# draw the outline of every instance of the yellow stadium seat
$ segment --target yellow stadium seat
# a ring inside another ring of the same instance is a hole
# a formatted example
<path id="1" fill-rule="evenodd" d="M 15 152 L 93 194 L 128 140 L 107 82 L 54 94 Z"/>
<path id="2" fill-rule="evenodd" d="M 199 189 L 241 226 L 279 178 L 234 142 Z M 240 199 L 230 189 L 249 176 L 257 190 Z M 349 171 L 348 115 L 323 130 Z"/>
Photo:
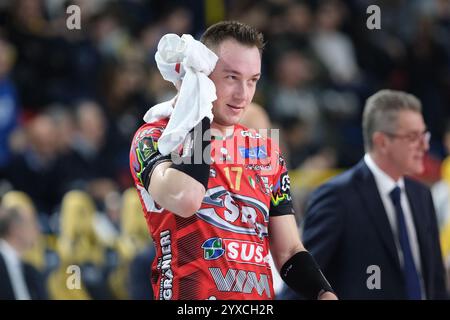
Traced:
<path id="1" fill-rule="evenodd" d="M 80 191 L 69 191 L 63 198 L 61 207 L 60 228 L 60 233 L 57 245 L 59 255 L 63 264 L 81 264 L 89 262 L 98 265 L 104 263 L 104 249 L 95 232 L 94 226 L 95 210 L 95 206 L 93 200 L 86 192 Z"/>

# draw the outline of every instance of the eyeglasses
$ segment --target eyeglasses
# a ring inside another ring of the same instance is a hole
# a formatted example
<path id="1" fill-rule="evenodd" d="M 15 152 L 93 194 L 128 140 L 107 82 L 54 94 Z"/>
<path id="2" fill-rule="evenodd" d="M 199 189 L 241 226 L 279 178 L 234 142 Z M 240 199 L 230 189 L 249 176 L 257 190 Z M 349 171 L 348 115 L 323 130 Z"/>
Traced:
<path id="1" fill-rule="evenodd" d="M 406 134 L 401 135 L 387 132 L 382 132 L 392 138 L 396 138 L 405 140 L 409 143 L 414 144 L 412 143 L 423 142 L 429 143 L 431 138 L 431 133 L 427 130 L 423 132 L 413 132 Z"/>

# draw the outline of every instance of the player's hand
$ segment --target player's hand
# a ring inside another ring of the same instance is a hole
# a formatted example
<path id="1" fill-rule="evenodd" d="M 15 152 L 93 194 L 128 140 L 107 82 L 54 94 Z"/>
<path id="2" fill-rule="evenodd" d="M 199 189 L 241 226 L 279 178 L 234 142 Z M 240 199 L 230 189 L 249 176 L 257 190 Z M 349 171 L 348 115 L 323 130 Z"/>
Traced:
<path id="1" fill-rule="evenodd" d="M 318 300 L 338 300 L 337 296 L 334 293 L 327 291 L 323 293 L 318 297 Z"/>

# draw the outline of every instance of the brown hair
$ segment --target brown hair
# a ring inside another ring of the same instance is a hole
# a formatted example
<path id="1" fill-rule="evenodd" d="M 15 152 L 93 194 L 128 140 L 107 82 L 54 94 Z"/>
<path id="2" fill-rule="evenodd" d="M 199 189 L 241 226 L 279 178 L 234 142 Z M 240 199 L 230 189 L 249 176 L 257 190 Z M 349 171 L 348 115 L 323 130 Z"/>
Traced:
<path id="1" fill-rule="evenodd" d="M 237 21 L 222 21 L 210 26 L 204 33 L 201 38 L 200 41 L 210 48 L 215 48 L 221 44 L 225 40 L 231 38 L 244 45 L 250 46 L 256 46 L 261 54 L 265 44 L 264 39 L 262 33 L 258 31 L 253 27 Z"/>

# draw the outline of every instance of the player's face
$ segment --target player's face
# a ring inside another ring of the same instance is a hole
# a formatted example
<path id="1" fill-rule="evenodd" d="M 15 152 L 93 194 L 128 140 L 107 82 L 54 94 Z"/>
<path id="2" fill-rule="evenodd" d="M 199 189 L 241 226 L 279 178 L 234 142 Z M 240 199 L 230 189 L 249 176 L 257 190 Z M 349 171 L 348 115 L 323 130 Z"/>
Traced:
<path id="1" fill-rule="evenodd" d="M 245 107 L 251 102 L 255 93 L 256 85 L 261 73 L 261 59 L 259 51 L 255 46 L 251 47 L 243 45 L 232 39 L 229 39 L 222 42 L 217 49 L 216 52 L 219 58 L 215 68 L 210 76 L 216 87 L 217 100 L 213 104 L 213 108 L 214 122 L 221 126 L 231 126 L 238 123 L 243 115 Z"/>

